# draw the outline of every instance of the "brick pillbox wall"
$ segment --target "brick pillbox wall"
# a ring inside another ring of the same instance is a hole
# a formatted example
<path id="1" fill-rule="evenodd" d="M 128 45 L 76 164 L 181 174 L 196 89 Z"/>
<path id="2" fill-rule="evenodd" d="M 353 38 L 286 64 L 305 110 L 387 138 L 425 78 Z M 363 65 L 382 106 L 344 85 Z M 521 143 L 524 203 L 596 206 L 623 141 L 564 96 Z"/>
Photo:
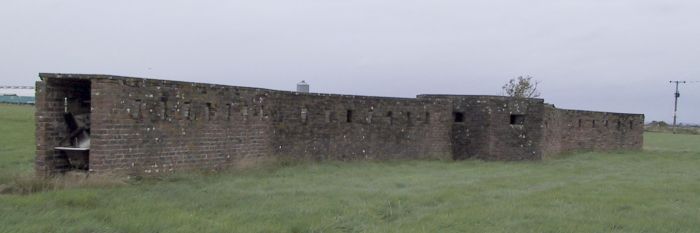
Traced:
<path id="1" fill-rule="evenodd" d="M 70 111 L 74 113 L 90 113 L 91 141 L 88 170 L 96 173 L 157 174 L 188 170 L 219 169 L 251 165 L 268 160 L 354 160 L 433 159 L 537 160 L 564 152 L 582 150 L 641 149 L 643 115 L 593 112 L 557 109 L 540 99 L 519 99 L 496 96 L 440 95 L 421 95 L 416 98 L 401 98 L 302 93 L 254 88 L 100 75 L 62 74 L 39 74 L 43 81 L 37 82 L 37 146 L 36 169 L 38 174 L 48 175 L 70 169 L 66 157 L 52 149 L 68 134 L 63 118 L 64 100 L 68 98 Z M 583 122 L 607 122 L 607 127 L 571 129 L 571 124 L 577 126 L 579 119 Z M 618 119 L 624 127 L 617 127 Z"/>
<path id="2" fill-rule="evenodd" d="M 638 114 L 631 114 L 589 111 L 558 109 L 550 105 L 546 105 L 544 109 L 544 143 L 542 147 L 545 155 L 551 156 L 568 152 L 583 151 L 638 150 L 642 148 L 643 142 L 643 135 L 644 115 Z"/>
<path id="3" fill-rule="evenodd" d="M 474 158 L 488 160 L 537 160 L 542 158 L 543 154 L 542 146 L 543 138 L 542 126 L 544 101 L 540 99 L 518 99 L 500 96 L 435 95 L 422 95 L 418 98 L 441 99 L 448 100 L 451 105 L 453 118 L 462 118 L 453 120 L 450 132 L 450 138 L 453 150 L 453 158 L 458 159 L 465 159 Z M 510 119 L 517 116 L 519 119 Z"/>

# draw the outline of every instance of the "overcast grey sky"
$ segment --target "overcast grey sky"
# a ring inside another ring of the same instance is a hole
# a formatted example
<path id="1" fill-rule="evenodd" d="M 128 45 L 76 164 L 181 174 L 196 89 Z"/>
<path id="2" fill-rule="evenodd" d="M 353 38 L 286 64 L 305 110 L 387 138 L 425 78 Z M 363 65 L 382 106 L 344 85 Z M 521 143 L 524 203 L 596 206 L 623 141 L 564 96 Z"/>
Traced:
<path id="1" fill-rule="evenodd" d="M 521 75 L 531 75 L 541 81 L 541 90 L 546 101 L 562 108 L 644 113 L 648 120 L 671 120 L 673 92 L 668 80 L 700 80 L 700 0 L 479 0 L 474 1 L 408 0 L 254 0 L 244 1 L 198 0 L 105 1 L 93 0 L 3 0 L 0 4 L 0 84 L 32 85 L 39 72 L 99 73 L 292 90 L 299 80 L 307 80 L 314 92 L 410 97 L 423 93 L 480 94 L 500 94 L 500 88 L 508 79 Z M 700 122 L 700 82 L 682 87 L 680 121 Z"/>

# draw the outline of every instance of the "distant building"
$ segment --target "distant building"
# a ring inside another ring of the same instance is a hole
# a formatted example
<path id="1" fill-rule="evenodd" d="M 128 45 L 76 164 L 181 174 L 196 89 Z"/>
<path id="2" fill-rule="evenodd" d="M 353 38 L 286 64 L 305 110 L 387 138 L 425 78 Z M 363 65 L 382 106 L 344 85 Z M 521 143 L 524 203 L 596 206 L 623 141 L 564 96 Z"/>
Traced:
<path id="1" fill-rule="evenodd" d="M 12 95 L 0 95 L 0 103 L 13 104 L 24 104 L 31 105 L 35 104 L 35 97 L 20 96 Z"/>
<path id="2" fill-rule="evenodd" d="M 308 93 L 310 92 L 310 88 L 308 83 L 306 83 L 303 79 L 301 82 L 297 84 L 297 92 L 304 93 Z"/>

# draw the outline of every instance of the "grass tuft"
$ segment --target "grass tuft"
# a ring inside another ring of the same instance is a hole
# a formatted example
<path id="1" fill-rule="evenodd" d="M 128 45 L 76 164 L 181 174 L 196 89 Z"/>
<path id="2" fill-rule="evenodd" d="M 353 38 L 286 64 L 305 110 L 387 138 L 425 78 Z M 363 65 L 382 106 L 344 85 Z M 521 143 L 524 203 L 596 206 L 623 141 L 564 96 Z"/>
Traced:
<path id="1" fill-rule="evenodd" d="M 126 185 L 126 178 L 112 175 L 93 175 L 89 176 L 85 173 L 72 172 L 47 178 L 36 176 L 32 174 L 21 174 L 13 176 L 10 182 L 1 186 L 0 189 L 0 194 L 11 194 L 26 195 L 40 192 L 53 191 L 72 188 L 111 188 Z"/>

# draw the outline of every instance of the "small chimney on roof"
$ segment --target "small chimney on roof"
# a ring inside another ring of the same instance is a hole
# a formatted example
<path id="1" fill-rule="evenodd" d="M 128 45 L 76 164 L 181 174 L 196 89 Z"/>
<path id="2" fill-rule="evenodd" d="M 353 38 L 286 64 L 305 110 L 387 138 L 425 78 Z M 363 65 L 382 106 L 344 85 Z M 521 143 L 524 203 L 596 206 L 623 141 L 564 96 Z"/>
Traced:
<path id="1" fill-rule="evenodd" d="M 297 84 L 297 92 L 304 93 L 309 93 L 310 87 L 309 89 L 309 84 L 307 84 L 303 79 L 301 82 Z"/>

